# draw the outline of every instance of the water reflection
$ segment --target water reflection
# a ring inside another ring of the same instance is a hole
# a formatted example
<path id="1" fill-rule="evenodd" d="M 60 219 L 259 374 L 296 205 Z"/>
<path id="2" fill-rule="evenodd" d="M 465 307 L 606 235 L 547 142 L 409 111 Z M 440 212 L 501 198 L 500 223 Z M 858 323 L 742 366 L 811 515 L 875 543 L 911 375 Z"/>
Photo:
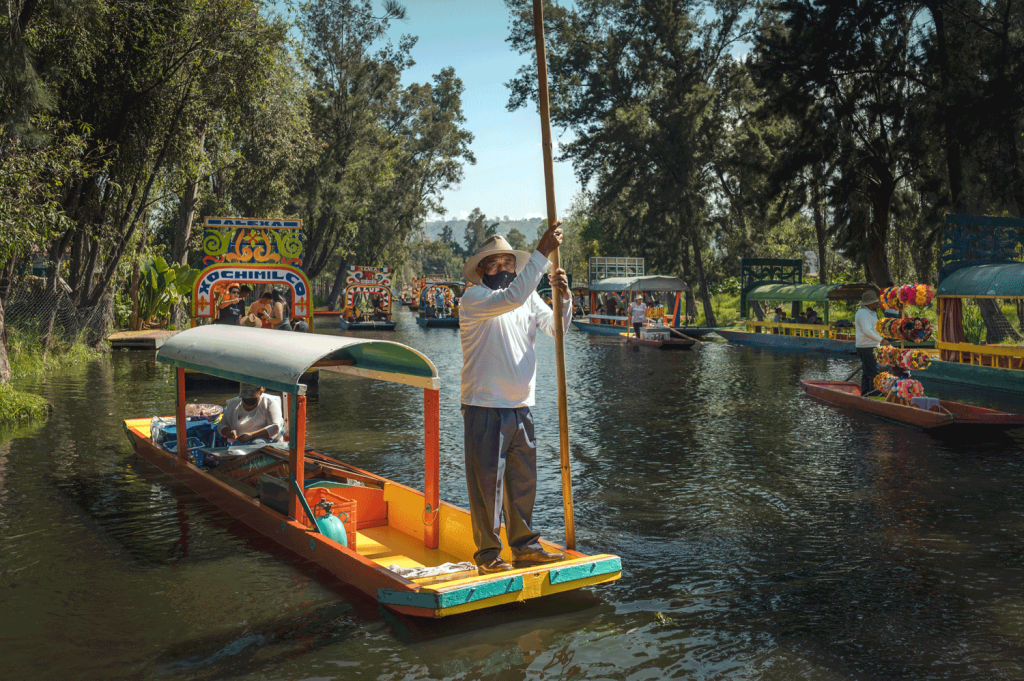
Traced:
<path id="1" fill-rule="evenodd" d="M 50 398 L 57 411 L 46 427 L 20 433 L 0 445 L 0 629 L 6 671 L 13 678 L 60 677 L 319 678 L 749 678 L 772 679 L 1020 678 L 1024 622 L 1020 547 L 1024 538 L 1024 483 L 1020 433 L 1001 441 L 949 441 L 805 399 L 796 382 L 801 378 L 842 378 L 854 361 L 705 343 L 688 352 L 664 353 L 573 332 L 566 337 L 575 511 L 581 549 L 623 556 L 623 579 L 613 585 L 437 622 L 394 616 L 362 594 L 294 557 L 134 457 L 121 430 L 121 418 L 170 413 L 174 376 L 147 353 L 122 353 L 22 386 Z M 422 486 L 422 390 L 326 375 L 308 410 L 310 443 L 405 484 Z M 461 361 L 458 330 L 424 330 L 402 312 L 398 332 L 377 336 L 408 343 L 436 362 L 442 379 L 441 496 L 465 507 L 458 383 Z M 563 538 L 552 341 L 542 338 L 537 388 L 540 481 L 536 518 L 542 533 L 557 541 Z M 205 388 L 194 399 L 221 402 L 231 394 Z M 962 401 L 993 399 L 983 393 L 954 389 Z M 1024 409 L 1011 397 L 997 396 L 1000 406 Z"/>

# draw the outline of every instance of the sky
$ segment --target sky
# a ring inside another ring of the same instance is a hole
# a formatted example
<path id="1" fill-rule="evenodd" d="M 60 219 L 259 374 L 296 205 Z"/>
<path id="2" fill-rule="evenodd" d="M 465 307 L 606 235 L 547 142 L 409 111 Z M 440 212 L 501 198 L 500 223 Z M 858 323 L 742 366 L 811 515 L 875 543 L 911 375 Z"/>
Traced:
<path id="1" fill-rule="evenodd" d="M 390 34 L 395 44 L 402 34 L 417 35 L 419 39 L 411 54 L 416 64 L 404 73 L 404 84 L 430 82 L 433 74 L 450 65 L 464 84 L 463 104 L 466 126 L 475 136 L 471 146 L 477 164 L 464 166 L 464 178 L 461 185 L 443 193 L 444 214 L 429 219 L 463 219 L 476 207 L 490 217 L 508 215 L 511 219 L 545 217 L 546 211 L 540 117 L 533 105 L 510 114 L 506 109 L 509 93 L 505 83 L 512 79 L 525 58 L 514 53 L 505 41 L 508 35 L 509 16 L 503 0 L 404 0 L 408 15 L 404 22 L 392 22 Z M 560 217 L 564 216 L 580 186 L 569 163 L 555 162 L 556 206 Z M 552 129 L 557 155 L 558 129 Z"/>

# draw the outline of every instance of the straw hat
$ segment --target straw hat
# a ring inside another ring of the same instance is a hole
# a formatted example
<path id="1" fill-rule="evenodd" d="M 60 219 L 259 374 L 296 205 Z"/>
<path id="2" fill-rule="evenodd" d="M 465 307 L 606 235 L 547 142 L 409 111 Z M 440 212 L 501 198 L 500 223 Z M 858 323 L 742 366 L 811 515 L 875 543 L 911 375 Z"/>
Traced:
<path id="1" fill-rule="evenodd" d="M 502 254 L 510 254 L 516 256 L 516 271 L 520 272 L 532 256 L 528 253 L 512 249 L 511 245 L 501 235 L 495 235 L 485 241 L 478 252 L 467 260 L 462 270 L 463 278 L 476 284 L 482 284 L 481 277 L 477 272 L 477 268 L 481 261 L 490 256 Z"/>
<path id="2" fill-rule="evenodd" d="M 879 299 L 877 294 L 871 291 L 865 291 L 862 295 L 860 306 L 863 307 L 870 306 L 868 305 L 879 303 Z"/>

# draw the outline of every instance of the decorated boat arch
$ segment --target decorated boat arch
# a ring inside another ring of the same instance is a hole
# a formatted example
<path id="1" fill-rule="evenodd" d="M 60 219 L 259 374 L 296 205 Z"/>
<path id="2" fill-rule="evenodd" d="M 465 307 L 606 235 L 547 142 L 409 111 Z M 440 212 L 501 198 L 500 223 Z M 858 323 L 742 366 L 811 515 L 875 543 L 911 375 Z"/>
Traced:
<path id="1" fill-rule="evenodd" d="M 426 328 L 459 328 L 458 301 L 466 286 L 463 282 L 455 281 L 424 279 L 417 296 L 418 308 L 417 324 Z M 435 302 L 438 294 L 444 297 L 444 305 L 439 308 Z"/>
<path id="2" fill-rule="evenodd" d="M 387 267 L 374 267 L 349 265 L 346 274 L 346 286 L 343 296 L 343 307 L 340 323 L 341 329 L 356 330 L 395 330 L 396 324 L 392 317 L 393 294 L 392 289 L 392 269 Z M 375 305 L 374 301 L 379 302 L 379 307 Z"/>
<path id="3" fill-rule="evenodd" d="M 203 256 L 204 267 L 195 283 L 192 299 L 192 326 L 201 318 L 215 318 L 217 314 L 217 300 L 231 284 L 286 286 L 291 292 L 290 315 L 292 319 L 304 319 L 312 332 L 315 323 L 311 314 L 311 287 L 302 266 L 304 239 L 301 220 L 286 220 L 208 217 L 204 219 Z"/>

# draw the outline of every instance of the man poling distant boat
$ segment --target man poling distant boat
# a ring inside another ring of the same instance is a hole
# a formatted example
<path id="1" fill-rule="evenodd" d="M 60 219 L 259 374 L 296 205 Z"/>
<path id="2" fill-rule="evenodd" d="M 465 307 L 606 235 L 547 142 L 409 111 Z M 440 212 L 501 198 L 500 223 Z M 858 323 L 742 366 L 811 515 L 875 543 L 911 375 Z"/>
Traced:
<path id="1" fill-rule="evenodd" d="M 874 379 L 879 372 L 874 350 L 877 346 L 890 344 L 874 329 L 878 319 L 876 310 L 879 304 L 879 299 L 877 294 L 871 291 L 865 291 L 862 295 L 859 309 L 855 316 L 856 351 L 861 361 L 862 372 L 861 379 L 861 396 L 867 396 L 874 388 Z"/>
<path id="2" fill-rule="evenodd" d="M 536 446 L 531 408 L 535 402 L 536 358 L 534 346 L 537 329 L 554 337 L 558 321 L 536 291 L 542 276 L 551 264 L 547 258 L 563 240 L 558 221 L 545 232 L 533 254 L 514 250 L 502 236 L 492 236 L 464 266 L 463 277 L 477 285 L 467 289 L 461 300 L 461 333 L 464 362 L 462 373 L 462 409 L 464 420 L 465 458 L 473 534 L 477 549 L 474 558 L 480 574 L 490 574 L 514 569 L 500 557 L 503 548 L 500 536 L 502 514 L 515 568 L 564 560 L 564 553 L 544 551 L 531 524 L 536 491 Z M 563 329 L 571 322 L 572 308 L 565 270 L 557 267 L 549 277 L 553 293 L 563 300 Z"/>

